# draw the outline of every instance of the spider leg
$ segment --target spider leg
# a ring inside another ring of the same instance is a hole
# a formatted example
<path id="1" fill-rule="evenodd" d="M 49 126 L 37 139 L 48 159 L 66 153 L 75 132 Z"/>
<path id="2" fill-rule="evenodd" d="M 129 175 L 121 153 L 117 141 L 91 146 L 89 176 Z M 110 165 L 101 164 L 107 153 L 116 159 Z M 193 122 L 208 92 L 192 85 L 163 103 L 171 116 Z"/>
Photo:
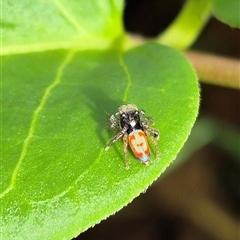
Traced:
<path id="1" fill-rule="evenodd" d="M 158 130 L 154 128 L 148 127 L 148 131 L 150 131 L 153 135 L 156 140 L 158 140 L 160 135 L 159 131 Z"/>
<path id="2" fill-rule="evenodd" d="M 122 127 L 124 128 L 116 135 L 111 139 L 109 143 L 105 149 L 106 151 L 109 150 L 109 149 L 114 143 L 125 135 L 127 131 L 128 127 L 129 126 L 124 126 L 126 127 Z"/>
<path id="3" fill-rule="evenodd" d="M 141 120 L 141 125 L 143 129 L 149 129 L 151 132 L 156 131 L 156 134 L 153 135 L 157 135 L 158 130 L 155 129 L 148 126 L 149 124 L 153 124 L 154 126 L 154 122 L 152 117 L 143 117 L 142 122 Z"/>
<path id="4" fill-rule="evenodd" d="M 153 118 L 151 117 L 145 117 L 144 121 L 142 122 L 146 125 L 150 124 L 148 123 L 154 124 Z"/>
<path id="5" fill-rule="evenodd" d="M 126 132 L 123 136 L 123 148 L 125 160 L 125 164 L 127 171 L 129 168 L 129 164 L 127 152 L 128 142 L 128 135 Z"/>
<path id="6" fill-rule="evenodd" d="M 145 112 L 146 111 L 142 110 L 139 112 L 139 117 L 142 118 L 144 116 Z"/>
<path id="7" fill-rule="evenodd" d="M 147 127 L 149 128 L 144 129 L 144 131 L 146 135 L 150 140 L 151 142 L 154 146 L 156 158 L 156 160 L 159 160 L 159 151 L 157 141 L 159 138 L 159 131 L 153 128 Z M 153 137 L 151 134 L 152 132 L 154 135 Z"/>
<path id="8" fill-rule="evenodd" d="M 105 149 L 106 151 L 109 150 L 110 147 L 118 140 L 123 137 L 124 133 L 122 131 L 120 132 L 111 139 L 109 143 Z"/>
<path id="9" fill-rule="evenodd" d="M 119 130 L 119 126 L 118 125 L 119 119 L 117 114 L 113 115 L 109 115 L 108 117 L 108 121 L 106 127 L 107 128 L 109 128 Z"/>
<path id="10" fill-rule="evenodd" d="M 150 133 L 152 133 L 155 139 L 158 140 L 159 138 L 160 133 L 159 132 L 157 129 L 150 127 L 149 127 L 147 123 L 149 122 L 145 121 L 143 123 L 142 121 L 142 126 L 144 130 L 144 131 L 148 131 L 150 135 Z M 152 119 L 149 119 L 149 121 L 152 121 Z"/>

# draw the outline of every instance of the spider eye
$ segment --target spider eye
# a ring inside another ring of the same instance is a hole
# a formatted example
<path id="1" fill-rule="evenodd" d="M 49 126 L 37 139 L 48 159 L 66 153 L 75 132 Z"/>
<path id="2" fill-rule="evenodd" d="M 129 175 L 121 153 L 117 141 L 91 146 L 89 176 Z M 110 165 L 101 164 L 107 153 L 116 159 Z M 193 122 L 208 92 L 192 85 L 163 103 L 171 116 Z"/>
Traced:
<path id="1" fill-rule="evenodd" d="M 137 110 L 134 114 L 134 118 L 137 118 L 137 120 L 140 116 L 138 111 Z"/>

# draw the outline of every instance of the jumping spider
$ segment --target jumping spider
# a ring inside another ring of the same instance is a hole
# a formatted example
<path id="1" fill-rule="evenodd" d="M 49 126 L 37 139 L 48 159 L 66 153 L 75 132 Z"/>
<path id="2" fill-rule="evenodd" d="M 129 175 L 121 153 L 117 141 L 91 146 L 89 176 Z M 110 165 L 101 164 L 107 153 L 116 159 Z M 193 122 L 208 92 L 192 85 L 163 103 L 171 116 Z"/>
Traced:
<path id="1" fill-rule="evenodd" d="M 123 105 L 118 108 L 118 112 L 114 115 L 110 115 L 108 119 L 108 127 L 109 127 L 120 132 L 111 139 L 108 145 L 104 150 L 108 150 L 115 142 L 121 138 L 123 138 L 123 148 L 126 164 L 126 169 L 129 169 L 129 166 L 127 154 L 128 143 L 135 156 L 138 160 L 148 166 L 150 155 L 150 151 L 147 140 L 148 137 L 155 147 L 156 159 L 159 157 L 159 153 L 157 143 L 158 138 L 159 140 L 159 132 L 158 130 L 148 126 L 149 123 L 153 121 L 151 117 L 144 117 L 145 112 L 142 110 L 139 111 L 136 105 L 132 104 Z"/>

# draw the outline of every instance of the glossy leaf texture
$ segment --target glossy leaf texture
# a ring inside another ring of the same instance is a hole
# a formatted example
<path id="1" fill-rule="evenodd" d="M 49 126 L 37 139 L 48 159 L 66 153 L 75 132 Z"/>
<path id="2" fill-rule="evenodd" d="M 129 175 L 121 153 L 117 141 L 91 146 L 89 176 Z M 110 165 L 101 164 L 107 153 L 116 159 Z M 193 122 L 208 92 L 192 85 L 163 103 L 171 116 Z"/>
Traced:
<path id="1" fill-rule="evenodd" d="M 111 51 L 52 51 L 3 57 L 2 106 L 2 125 L 1 200 L 1 232 L 3 239 L 70 239 L 119 210 L 151 185 L 174 159 L 186 140 L 196 119 L 199 105 L 199 91 L 196 76 L 190 65 L 183 55 L 168 47 L 155 44 L 147 44 L 122 53 Z M 105 128 L 108 114 L 116 113 L 119 106 L 125 103 L 132 103 L 145 110 L 147 116 L 152 116 L 155 122 L 154 128 L 159 129 L 161 135 L 159 140 L 160 160 L 156 162 L 153 145 L 150 165 L 146 166 L 137 161 L 129 149 L 130 170 L 126 170 L 123 154 L 123 142 L 118 140 L 108 151 L 103 150 L 116 132 Z"/>
<path id="2" fill-rule="evenodd" d="M 240 28 L 240 1 L 238 0 L 212 0 L 213 2 L 213 15 L 221 21 L 231 26 L 231 27 Z"/>
<path id="3" fill-rule="evenodd" d="M 19 1 L 7 0 L 2 2 L 1 34 L 3 46 L 1 50 L 3 54 L 16 53 L 22 53 L 34 51 L 42 51 L 51 49 L 68 48 L 77 48 L 81 49 L 86 48 L 107 48 L 111 43 L 109 40 L 113 41 L 123 34 L 122 21 L 121 17 L 123 5 L 123 0 L 108 0 L 104 1 L 100 0 L 81 1 L 75 0 L 61 0 L 45 1 L 39 0 L 31 1 L 23 0 Z"/>

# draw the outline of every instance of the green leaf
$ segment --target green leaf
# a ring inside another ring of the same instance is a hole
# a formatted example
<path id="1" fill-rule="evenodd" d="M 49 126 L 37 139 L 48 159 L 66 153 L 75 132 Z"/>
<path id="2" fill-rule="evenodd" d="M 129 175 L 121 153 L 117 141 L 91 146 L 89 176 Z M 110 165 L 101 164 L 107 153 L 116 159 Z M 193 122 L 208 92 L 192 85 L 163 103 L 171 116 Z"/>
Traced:
<path id="1" fill-rule="evenodd" d="M 122 14 L 123 0 L 110 0 L 106 1 L 98 0 L 87 1 L 69 0 L 62 0 L 44 1 L 40 0 L 30 1 L 23 0 L 19 1 L 11 0 L 2 1 L 2 20 L 1 18 L 2 40 L 3 46 L 1 51 L 5 54 L 14 53 L 22 53 L 34 51 L 42 51 L 50 49 L 69 48 L 88 48 L 93 47 L 96 49 L 109 47 L 115 39 L 119 38 L 123 34 L 121 14 Z"/>
<path id="2" fill-rule="evenodd" d="M 174 50 L 158 45 L 146 45 L 123 53 L 105 50 L 115 45 L 120 48 L 119 44 L 123 34 L 121 18 L 123 0 L 101 1 L 54 1 L 49 3 L 41 1 L 17 1 L 8 0 L 3 3 L 2 30 L 3 41 L 2 54 L 6 55 L 3 59 L 1 117 L 2 126 L 1 133 L 1 213 L 1 236 L 5 239 L 70 239 L 120 209 L 143 191 L 161 174 L 174 158 L 184 143 L 195 120 L 198 111 L 199 93 L 195 75 L 185 58 Z M 156 162 L 152 153 L 151 165 L 147 167 L 138 162 L 129 151 L 130 171 L 125 170 L 121 141 L 115 144 L 107 153 L 104 149 L 110 138 L 117 133 L 105 131 L 107 113 L 115 113 L 122 103 L 135 103 L 156 120 L 156 126 L 161 132 L 159 146 L 161 153 L 161 160 Z M 24 55 L 9 55 L 14 53 L 29 53 Z M 54 52 L 46 51 L 50 49 L 58 49 Z"/>
<path id="3" fill-rule="evenodd" d="M 213 15 L 221 21 L 231 26 L 232 27 L 240 28 L 240 4 L 239 0 L 213 0 Z"/>
<path id="4" fill-rule="evenodd" d="M 199 104 L 199 91 L 195 73 L 185 57 L 171 48 L 155 44 L 147 44 L 122 53 L 111 51 L 65 51 L 61 50 L 3 57 L 2 106 L 2 121 L 1 203 L 1 235 L 3 239 L 70 239 L 119 210 L 130 202 L 159 177 L 166 168 L 174 159 L 186 140 L 196 118 Z M 116 132 L 106 130 L 107 113 L 114 114 L 122 103 L 134 103 L 155 120 L 155 128 L 159 129 L 161 135 L 158 143 L 160 151 L 160 160 L 156 162 L 153 148 L 149 167 L 141 164 L 129 150 L 130 169 L 126 171 L 122 148 L 122 141 L 117 142 L 107 151 L 103 150 Z"/>

